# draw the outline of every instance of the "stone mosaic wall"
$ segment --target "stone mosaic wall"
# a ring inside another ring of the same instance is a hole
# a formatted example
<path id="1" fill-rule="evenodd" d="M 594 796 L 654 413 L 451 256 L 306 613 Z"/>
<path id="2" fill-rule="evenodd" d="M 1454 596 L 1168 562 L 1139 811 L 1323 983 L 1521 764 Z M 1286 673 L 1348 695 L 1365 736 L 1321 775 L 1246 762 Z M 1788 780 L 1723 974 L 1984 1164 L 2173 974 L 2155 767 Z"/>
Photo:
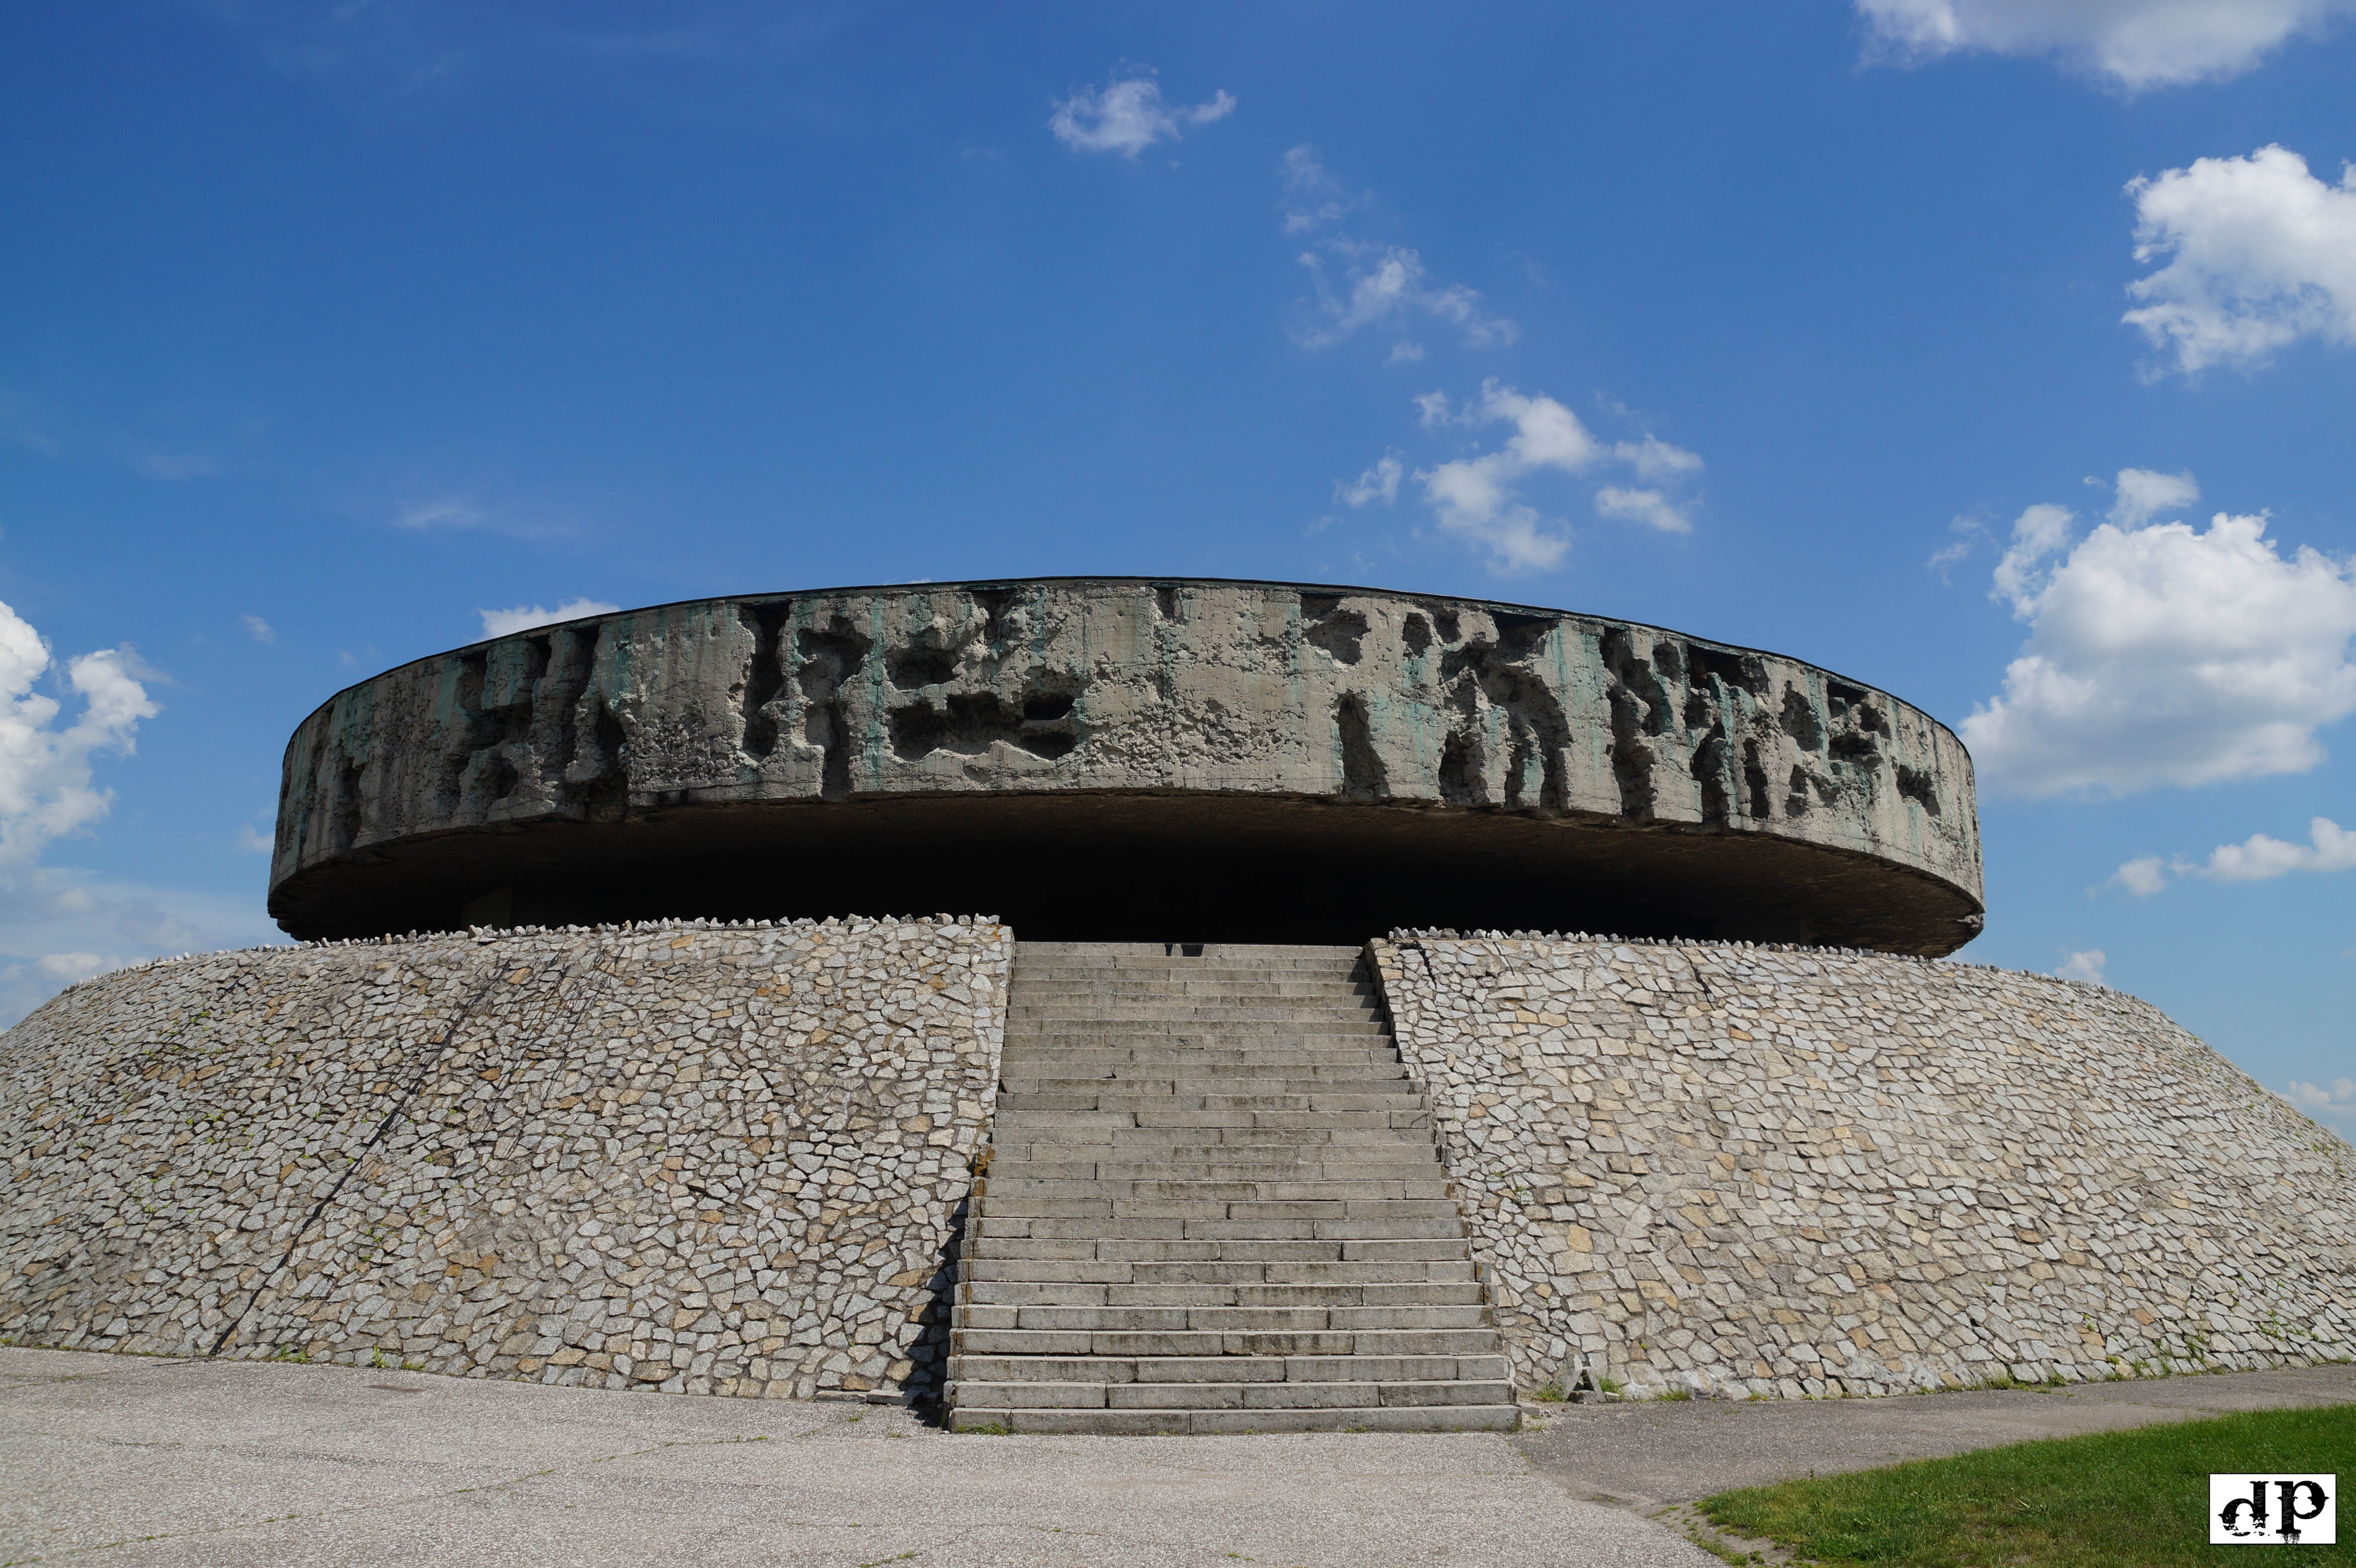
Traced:
<path id="1" fill-rule="evenodd" d="M 209 955 L 104 976 L 61 994 L 0 1039 L 0 1340 L 101 1349 L 311 1358 L 580 1385 L 760 1395 L 926 1392 L 943 1363 L 948 1268 L 993 1101 L 1012 941 L 1002 925 L 940 919 L 520 931 Z"/>
<path id="2" fill-rule="evenodd" d="M 1401 933 L 1373 944 L 1404 1060 L 1426 1087 L 1525 1389 L 1591 1370 L 1641 1391 L 1783 1395 L 1892 1392 L 2007 1376 L 2028 1381 L 2356 1357 L 2356 1154 L 2145 1003 L 2096 986 L 1985 968 L 1854 952 Z"/>

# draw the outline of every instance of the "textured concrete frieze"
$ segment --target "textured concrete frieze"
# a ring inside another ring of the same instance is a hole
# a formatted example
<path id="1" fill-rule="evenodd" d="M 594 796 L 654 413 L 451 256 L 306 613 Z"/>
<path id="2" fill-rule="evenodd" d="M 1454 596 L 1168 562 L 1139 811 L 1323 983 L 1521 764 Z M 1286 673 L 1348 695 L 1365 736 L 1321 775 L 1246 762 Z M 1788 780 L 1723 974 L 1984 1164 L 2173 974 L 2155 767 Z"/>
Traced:
<path id="1" fill-rule="evenodd" d="M 1971 760 L 1948 729 L 1889 694 L 1795 660 L 1602 617 L 1427 595 L 1258 582 L 1062 579 L 759 594 L 641 609 L 520 633 L 401 667 L 337 694 L 301 724 L 285 752 L 271 909 L 296 935 L 362 935 L 479 919 L 612 919 L 657 913 L 839 913 L 876 897 L 1001 909 L 1029 937 L 1355 942 L 1416 907 L 1429 924 L 1468 898 L 1501 922 L 1529 902 L 1555 922 L 1609 918 L 1614 930 L 1798 939 L 1944 954 L 1979 930 L 1981 872 Z M 1247 934 L 1285 912 L 1312 927 Z M 774 861 L 782 874 L 744 880 L 744 866 Z"/>

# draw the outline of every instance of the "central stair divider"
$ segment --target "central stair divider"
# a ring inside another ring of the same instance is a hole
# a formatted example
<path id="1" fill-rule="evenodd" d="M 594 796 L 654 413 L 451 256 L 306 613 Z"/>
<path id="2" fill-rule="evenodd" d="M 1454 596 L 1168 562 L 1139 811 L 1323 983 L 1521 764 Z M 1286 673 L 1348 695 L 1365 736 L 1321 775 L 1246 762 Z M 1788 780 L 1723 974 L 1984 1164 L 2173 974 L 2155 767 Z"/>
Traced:
<path id="1" fill-rule="evenodd" d="M 1432 1131 L 1430 1107 L 1401 1065 L 1360 948 L 1195 944 L 1017 943 L 991 1157 L 970 1204 L 954 1304 L 946 1413 L 951 1429 L 1087 1434 L 1510 1430 L 1519 1423 L 1507 1365 Z"/>

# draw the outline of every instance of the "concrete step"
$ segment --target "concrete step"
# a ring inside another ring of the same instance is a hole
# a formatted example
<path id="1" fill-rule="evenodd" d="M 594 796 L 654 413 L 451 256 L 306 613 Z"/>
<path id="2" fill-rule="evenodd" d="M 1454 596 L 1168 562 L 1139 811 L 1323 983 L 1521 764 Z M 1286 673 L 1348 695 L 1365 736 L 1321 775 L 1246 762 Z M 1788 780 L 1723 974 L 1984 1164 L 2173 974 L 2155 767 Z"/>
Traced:
<path id="1" fill-rule="evenodd" d="M 1364 992 L 1373 988 L 1361 965 L 1288 965 L 1131 964 L 1095 970 L 1071 965 L 1045 965 L 1018 962 L 1013 978 L 1024 990 L 1048 992 L 1077 989 L 1155 987 L 1169 995 L 1224 987 L 1245 993 L 1291 985 L 1333 987 L 1344 993 Z"/>
<path id="2" fill-rule="evenodd" d="M 1436 1307 L 1481 1307 L 1482 1290 L 1476 1282 L 1363 1282 L 1308 1284 L 1215 1283 L 1183 1276 L 1158 1283 L 1084 1283 L 1063 1279 L 993 1279 L 977 1276 L 961 1282 L 958 1300 L 977 1304 L 1022 1307 L 1239 1308 Z"/>
<path id="3" fill-rule="evenodd" d="M 1229 1050 L 1238 1051 L 1347 1051 L 1370 1060 L 1398 1060 L 1387 1030 L 1371 1022 L 1355 1029 L 1322 1022 L 1312 1029 L 1257 1026 L 1248 1031 L 1209 1029 L 1197 1023 L 1068 1024 L 1009 1028 L 1004 1047 L 1020 1060 L 1042 1054 L 1132 1048 L 1142 1051 Z"/>
<path id="4" fill-rule="evenodd" d="M 1012 1095 L 1019 1102 L 1045 1097 L 1087 1096 L 1127 1101 L 1155 1100 L 1188 1102 L 1205 1099 L 1294 1099 L 1307 1096 L 1370 1095 L 1421 1105 L 1421 1095 L 1415 1083 L 1402 1072 L 1387 1078 L 1360 1071 L 1332 1078 L 1281 1076 L 1280 1072 L 1249 1071 L 1232 1074 L 1190 1073 L 1186 1077 L 1138 1075 L 1067 1078 L 1001 1076 L 999 1087 L 1001 1096 Z M 1350 1108 L 1288 1105 L 1264 1108 Z"/>
<path id="5" fill-rule="evenodd" d="M 1184 1097 L 1202 1094 L 1252 1095 L 1349 1093 L 1412 1095 L 1412 1086 L 1403 1067 L 1386 1072 L 1365 1064 L 1344 1067 L 1277 1066 L 1221 1073 L 1188 1067 L 1176 1072 L 1142 1066 L 1084 1072 L 1065 1062 L 1037 1062 L 1001 1067 L 1001 1093 L 1024 1095 L 1087 1093 Z"/>
<path id="6" fill-rule="evenodd" d="M 1206 998 L 1199 1003 L 1105 1000 L 1091 1001 L 1076 998 L 1066 1001 L 1026 1001 L 1009 1004 L 1006 1016 L 1009 1028 L 1064 1022 L 1112 1025 L 1166 1023 L 1193 1023 L 1198 1026 L 1233 1024 L 1315 1024 L 1323 1030 L 1346 1029 L 1354 1023 L 1379 1021 L 1379 1014 L 1371 1008 L 1306 1002 L 1299 1004 L 1233 1002 L 1223 1003 Z"/>
<path id="7" fill-rule="evenodd" d="M 1213 947 L 1194 957 L 1149 944 L 1018 944 L 987 1181 L 969 1209 L 952 1323 L 948 1402 L 953 1428 L 1079 1432 L 1512 1429 L 1518 1418 L 1501 1347 L 1432 1134 L 1430 1105 L 1399 1061 L 1357 950 Z"/>
<path id="8" fill-rule="evenodd" d="M 1248 1221 L 1260 1223 L 1311 1223 L 1355 1220 L 1388 1222 L 1408 1219 L 1430 1219 L 1462 1224 L 1456 1203 L 1449 1198 L 1368 1197 L 1315 1199 L 1204 1198 L 1135 1196 L 1125 1198 L 992 1195 L 976 1204 L 988 1217 L 1010 1219 L 1155 1219 L 1188 1221 Z"/>
<path id="9" fill-rule="evenodd" d="M 1383 1038 L 1374 1036 L 1369 1043 L 1315 1047 L 1270 1044 L 1263 1047 L 1171 1044 L 1141 1044 L 1127 1036 L 1109 1036 L 1097 1042 L 1049 1047 L 1032 1041 L 1018 1041 L 1008 1050 L 1006 1062 L 1069 1064 L 1077 1067 L 1150 1063 L 1222 1071 L 1262 1065 L 1312 1065 L 1346 1067 L 1371 1064 L 1380 1067 L 1401 1065 L 1398 1054 Z"/>
<path id="10" fill-rule="evenodd" d="M 958 1404 L 948 1417 L 949 1430 L 1006 1432 L 1018 1435 L 1166 1435 L 1234 1434 L 1274 1434 L 1313 1431 L 1378 1432 L 1429 1432 L 1512 1431 L 1517 1429 L 1520 1411 L 1515 1403 L 1490 1405 L 1451 1405 L 1269 1410 L 1115 1410 L 995 1409 Z"/>
<path id="11" fill-rule="evenodd" d="M 1017 963 L 1080 959 L 1090 964 L 1138 960 L 1181 962 L 1319 963 L 1355 965 L 1363 951 L 1356 946 L 1218 943 L 1194 944 L 1198 952 L 1180 954 L 1176 949 L 1186 944 L 1163 942 L 1069 942 L 1025 940 L 1017 944 Z"/>
<path id="12" fill-rule="evenodd" d="M 984 1254 L 962 1259 L 959 1280 L 974 1285 L 1004 1282 L 1063 1283 L 1108 1285 L 1294 1285 L 1398 1284 L 1463 1284 L 1474 1278 L 1470 1260 L 1351 1261 L 1141 1260 L 1096 1257 L 1077 1258 L 1008 1257 Z"/>
<path id="13" fill-rule="evenodd" d="M 1183 1093 L 1157 1095 L 1109 1088 L 1091 1093 L 1005 1093 L 999 1097 L 1001 1109 L 1018 1111 L 1127 1113 L 1132 1115 L 1162 1115 L 1188 1111 L 1407 1112 L 1422 1110 L 1422 1097 L 1415 1093 L 1360 1093 L 1338 1089 L 1274 1093 Z"/>
<path id="14" fill-rule="evenodd" d="M 997 1325 L 1018 1330 L 1104 1333 L 1166 1333 L 1276 1335 L 1367 1330 L 1396 1331 L 1472 1330 L 1485 1328 L 1484 1310 L 1475 1303 L 1383 1306 L 1076 1305 L 1050 1303 L 994 1303 L 965 1299 L 966 1286 L 959 1286 L 960 1305 L 969 1305 L 971 1321 L 981 1327 L 993 1313 L 1010 1315 L 1013 1320 Z"/>
<path id="15" fill-rule="evenodd" d="M 1492 1381 L 1508 1377 L 1507 1362 L 1502 1355 L 1483 1356 L 1130 1358 L 995 1356 L 962 1355 L 950 1359 L 949 1376 L 995 1383 L 1068 1381 L 1097 1384 L 1282 1383 Z"/>
<path id="16" fill-rule="evenodd" d="M 1220 997 L 1250 999 L 1265 997 L 1336 999 L 1348 1003 L 1379 1000 L 1379 991 L 1360 976 L 1332 971 L 1299 970 L 1250 971 L 1237 970 L 1137 970 L 1092 975 L 1077 972 L 1033 973 L 1026 968 L 1017 978 L 1025 997 L 1049 997 L 1071 995 L 1123 996 L 1161 999 Z"/>
<path id="17" fill-rule="evenodd" d="M 1469 1265 L 1470 1249 L 1461 1236 L 1370 1240 L 1166 1239 L 1096 1236 L 1067 1238 L 1023 1235 L 981 1234 L 969 1238 L 962 1254 L 968 1263 L 1099 1262 L 1151 1266 L 1221 1266 L 1315 1268 L 1344 1264 L 1413 1267 Z"/>
<path id="18" fill-rule="evenodd" d="M 1002 1155 L 991 1166 L 992 1183 L 1012 1179 L 1110 1183 L 1158 1180 L 1214 1182 L 1310 1181 L 1340 1183 L 1444 1179 L 1444 1173 L 1436 1157 L 1420 1154 L 1384 1161 L 1354 1157 L 1336 1159 L 1245 1157 L 1194 1160 L 1065 1160 L 1050 1156 L 1023 1158 Z"/>
<path id="19" fill-rule="evenodd" d="M 1032 1136 L 1044 1130 L 1148 1128 L 1227 1129 L 1344 1127 L 1350 1128 L 1429 1129 L 1432 1122 L 1429 1110 L 1419 1105 L 1415 1110 L 1326 1113 L 1286 1111 L 1207 1111 L 1198 1108 L 1155 1111 L 1011 1111 L 1001 1105 L 995 1130 L 1008 1130 L 1018 1136 Z"/>
<path id="20" fill-rule="evenodd" d="M 1299 1218 L 1121 1215 L 1041 1216 L 969 1212 L 969 1235 L 992 1238 L 1248 1242 L 1462 1242 L 1464 1234 L 1460 1214 L 1450 1204 L 1444 1212 L 1407 1212 L 1368 1216 Z"/>
<path id="21" fill-rule="evenodd" d="M 1261 1005 L 1266 1003 L 1333 1005 L 1350 1008 L 1382 1006 L 1381 991 L 1360 976 L 1305 973 L 1243 975 L 1231 973 L 1187 976 L 1143 974 L 1096 977 L 1017 976 L 1010 1001 L 1016 1004 L 1078 997 L 1120 1000 L 1149 1005 Z"/>
<path id="22" fill-rule="evenodd" d="M 1445 1200 L 1451 1197 L 1448 1181 L 1435 1171 L 1416 1177 L 1323 1180 L 1306 1175 L 1268 1179 L 1190 1179 L 1181 1174 L 1167 1179 L 1075 1179 L 997 1172 L 993 1168 L 987 1191 L 992 1212 L 1005 1211 L 1007 1202 L 1044 1199 L 1101 1200 L 1162 1200 L 1183 1202 L 1264 1203 L 1358 1201 L 1373 1200 Z"/>
<path id="23" fill-rule="evenodd" d="M 1383 1127 L 1331 1129 L 1313 1125 L 1292 1128 L 1158 1127 L 1138 1128 L 1075 1128 L 1066 1136 L 1051 1125 L 1014 1140 L 1002 1137 L 992 1143 L 1000 1160 L 1021 1157 L 1023 1147 L 1061 1151 L 1051 1157 L 1152 1157 L 1166 1153 L 1173 1158 L 1286 1157 L 1294 1154 L 1314 1158 L 1391 1158 L 1409 1150 L 1418 1154 L 1436 1148 L 1427 1133 Z"/>
<path id="24" fill-rule="evenodd" d="M 1020 1381 L 1003 1382 L 972 1381 L 962 1389 L 967 1398 L 983 1407 L 1025 1409 L 1177 1411 L 1215 1410 L 1311 1410 L 1337 1407 L 1355 1408 L 1490 1405 L 1513 1403 L 1512 1388 L 1505 1381 L 1295 1381 L 1063 1382 Z"/>
<path id="25" fill-rule="evenodd" d="M 1393 1053 L 1369 1051 L 1342 1058 L 1328 1052 L 1322 1058 L 1280 1051 L 1255 1053 L 1256 1059 L 1217 1060 L 1208 1052 L 1177 1051 L 1143 1057 L 1091 1051 L 1047 1051 L 1022 1050 L 1001 1059 L 1001 1087 L 1014 1088 L 1017 1082 L 1128 1082 L 1173 1083 L 1321 1083 L 1358 1082 L 1387 1085 L 1408 1078 L 1405 1064 Z"/>
<path id="26" fill-rule="evenodd" d="M 1174 1012 L 1154 1016 L 1162 1011 L 1141 1007 L 1134 1009 L 1148 1016 L 1116 1019 L 1093 1017 L 1058 1024 L 1044 1012 L 1022 1012 L 1010 1018 L 1010 1034 L 1069 1033 L 1089 1029 L 1119 1030 L 1125 1039 L 1132 1030 L 1140 1040 L 1151 1040 L 1174 1029 L 1192 1031 L 1202 1044 L 1215 1045 L 1229 1038 L 1249 1040 L 1256 1038 L 1331 1033 L 1354 1043 L 1387 1029 L 1387 1020 L 1374 1008 L 1354 1005 L 1338 1008 L 1290 1008 L 1290 1018 L 1248 1019 L 1227 1017 L 1207 1008 L 1189 1014 Z"/>
<path id="27" fill-rule="evenodd" d="M 1489 1326 L 1413 1328 L 1241 1329 L 1152 1329 L 1024 1328 L 996 1322 L 1025 1309 L 985 1306 L 969 1307 L 976 1325 L 952 1331 L 952 1353 L 964 1355 L 1165 1357 L 1192 1356 L 1483 1356 L 1501 1353 L 1496 1331 Z"/>
<path id="28" fill-rule="evenodd" d="M 1044 987 L 1028 986 L 1012 1006 L 1038 1011 L 1062 1007 L 1122 1007 L 1154 1012 L 1214 1010 L 1244 1017 L 1253 1010 L 1268 1008 L 1285 1013 L 1303 1013 L 1315 1008 L 1346 1013 L 1380 1013 L 1381 999 L 1365 987 L 1312 982 L 1255 985 L 1236 983 L 1178 986 L 1141 982 Z"/>
<path id="29" fill-rule="evenodd" d="M 1002 1174 L 1041 1174 L 1040 1166 L 1087 1164 L 1098 1168 L 1149 1160 L 1166 1171 L 1185 1164 L 1224 1170 L 1240 1167 L 1269 1166 L 1294 1168 L 1312 1163 L 1336 1167 L 1350 1165 L 1411 1166 L 1430 1170 L 1438 1157 L 1429 1139 L 1413 1131 L 1404 1131 L 1382 1143 L 1252 1144 L 1188 1141 L 1181 1142 L 1067 1143 L 1033 1140 L 996 1145 L 992 1168 Z"/>
<path id="30" fill-rule="evenodd" d="M 1447 1172 L 1437 1161 L 1422 1158 L 1420 1150 L 1404 1149 L 1395 1161 L 1350 1160 L 1223 1164 L 1207 1160 L 1190 1166 L 1178 1161 L 1164 1165 L 1007 1158 L 993 1164 L 990 1179 L 997 1184 L 1048 1180 L 1105 1186 L 1099 1190 L 1060 1195 L 1136 1198 L 1136 1190 L 1113 1191 L 1112 1183 L 1170 1181 L 1224 1188 L 1238 1183 L 1323 1183 L 1331 1189 L 1309 1196 L 1318 1201 L 1376 1196 L 1408 1197 L 1393 1189 L 1359 1183 L 1447 1182 Z M 1001 1185 L 992 1188 L 1005 1197 L 1055 1196 L 1032 1189 Z M 1262 1189 L 1245 1196 L 1251 1200 L 1282 1200 Z M 1114 1174 L 1131 1169 L 1157 1171 L 1153 1176 Z M 1084 1168 L 1091 1167 L 1098 1173 L 1091 1177 Z M 1444 1192 L 1419 1197 L 1450 1196 Z"/>

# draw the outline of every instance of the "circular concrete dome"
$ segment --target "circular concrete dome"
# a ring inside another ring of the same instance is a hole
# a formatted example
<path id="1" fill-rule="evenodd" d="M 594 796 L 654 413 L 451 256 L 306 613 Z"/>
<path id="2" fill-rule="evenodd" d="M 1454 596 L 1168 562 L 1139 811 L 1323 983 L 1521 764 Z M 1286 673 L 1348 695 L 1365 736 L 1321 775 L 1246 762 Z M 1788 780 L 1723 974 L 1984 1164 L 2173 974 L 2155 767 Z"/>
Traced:
<path id="1" fill-rule="evenodd" d="M 1795 661 L 1622 621 L 1461 599 L 1346 588 L 1207 580 L 1051 579 L 812 591 L 680 603 L 533 629 L 409 664 L 342 691 L 298 727 L 285 755 L 269 908 L 288 933 L 313 937 L 491 924 L 952 911 L 995 913 L 1034 939 L 1354 942 L 1396 926 L 1453 926 L 1809 942 L 1935 955 L 1978 932 L 1982 886 L 1971 761 L 1949 730 L 1879 690 Z"/>

